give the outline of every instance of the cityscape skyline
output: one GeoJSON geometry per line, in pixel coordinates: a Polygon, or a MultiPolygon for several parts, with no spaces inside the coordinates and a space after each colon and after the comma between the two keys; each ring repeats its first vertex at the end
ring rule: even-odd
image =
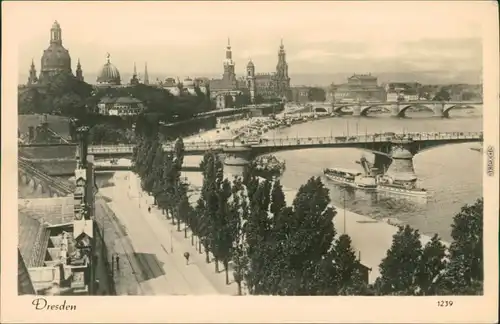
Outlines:
{"type": "Polygon", "coordinates": [[[19,36],[19,77],[26,75],[32,58],[39,70],[42,49],[46,47],[51,23],[56,20],[61,24],[63,44],[70,51],[73,71],[79,58],[85,75],[91,76],[97,73],[106,60],[106,53],[110,52],[112,62],[125,75],[132,72],[134,61],[141,67],[146,61],[153,80],[155,74],[184,77],[201,75],[216,76],[221,73],[227,37],[230,37],[237,74],[242,75],[249,59],[255,63],[257,73],[274,72],[280,41],[283,37],[292,76],[300,74],[372,73],[447,71],[454,73],[466,71],[482,71],[482,51],[480,14],[471,14],[479,8],[470,3],[458,3],[458,14],[446,12],[446,25],[435,28],[437,18],[450,6],[437,3],[421,5],[417,3],[403,4],[370,3],[371,10],[359,10],[359,3],[288,3],[284,6],[278,3],[210,3],[211,16],[203,16],[204,10],[193,10],[193,5],[204,7],[208,4],[191,2],[187,3],[153,3],[140,9],[146,13],[140,17],[132,16],[136,3],[103,3],[83,6],[77,3],[52,3],[36,8],[37,4],[30,4],[30,10],[21,16],[27,17],[32,10],[37,10],[37,19],[31,28],[21,29],[19,36]],[[235,12],[245,12],[250,17],[259,12],[258,24],[240,18],[235,12]],[[426,23],[404,13],[426,10],[426,23]],[[307,24],[289,23],[297,12],[301,12],[307,24]],[[168,18],[169,24],[163,24],[165,9],[176,13],[168,18]],[[185,18],[188,13],[197,24],[181,23],[185,18]],[[311,30],[323,31],[326,22],[333,32],[311,32],[311,30]],[[395,12],[390,16],[375,14],[384,10],[395,12]],[[103,21],[103,24],[85,24],[84,20],[103,21]],[[364,28],[356,28],[356,21],[363,21],[364,28]],[[101,11],[88,11],[91,6],[94,10],[96,5],[102,7],[101,11]],[[330,11],[337,13],[335,20],[331,21],[330,11]],[[199,52],[194,61],[188,53],[199,52]],[[467,8],[470,15],[462,15],[467,8]],[[119,28],[106,28],[106,26],[119,26],[119,28]],[[122,23],[131,19],[131,23],[122,23]],[[115,14],[109,15],[111,9],[115,14]]]}

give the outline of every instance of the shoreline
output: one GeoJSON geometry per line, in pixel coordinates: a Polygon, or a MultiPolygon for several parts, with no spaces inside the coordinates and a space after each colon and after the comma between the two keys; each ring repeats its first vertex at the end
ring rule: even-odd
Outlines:
{"type": "MultiPolygon", "coordinates": [[[[329,204],[336,210],[336,215],[332,221],[337,233],[337,237],[343,234],[348,234],[352,241],[352,246],[357,256],[364,265],[371,269],[369,276],[369,283],[373,283],[380,274],[378,267],[382,260],[386,255],[388,249],[391,247],[393,235],[398,231],[397,225],[393,225],[383,220],[378,220],[369,216],[352,212],[334,204],[329,204]]],[[[186,177],[191,187],[195,190],[191,202],[195,203],[198,196],[196,189],[202,187],[203,178],[200,173],[190,172],[183,172],[182,176],[186,177]]],[[[283,187],[287,206],[291,206],[298,191],[299,190],[283,187]]],[[[421,233],[421,241],[423,246],[431,240],[431,236],[421,233]]],[[[224,177],[231,181],[234,175],[227,173],[224,177]]],[[[442,241],[446,248],[450,246],[450,242],[442,241]]]]}
{"type": "MultiPolygon", "coordinates": [[[[371,269],[369,276],[369,282],[373,283],[380,274],[378,267],[383,258],[386,256],[387,250],[392,246],[392,238],[398,229],[398,225],[406,225],[405,223],[393,218],[375,219],[370,216],[353,212],[336,205],[330,204],[335,209],[337,213],[333,221],[338,236],[345,233],[349,235],[352,241],[352,246],[357,256],[364,265],[371,269]]],[[[236,125],[243,128],[262,118],[253,118],[249,120],[239,120],[221,124],[231,128],[227,130],[216,129],[204,132],[184,139],[186,142],[195,139],[201,139],[207,141],[220,139],[225,136],[230,135],[232,128],[236,125]]],[[[196,191],[202,186],[203,179],[201,173],[197,172],[182,172],[182,176],[188,181],[194,192],[192,199],[198,196],[196,191]]],[[[288,207],[292,204],[298,189],[284,188],[285,197],[288,207]]],[[[421,241],[423,246],[431,240],[431,236],[421,233],[421,241]]],[[[310,122],[322,120],[324,118],[316,118],[305,121],[310,122]]],[[[224,176],[232,181],[233,175],[229,173],[224,176]]],[[[450,243],[445,241],[441,241],[445,246],[449,247],[450,243]]],[[[268,134],[264,133],[260,136],[263,138],[268,134]]]]}

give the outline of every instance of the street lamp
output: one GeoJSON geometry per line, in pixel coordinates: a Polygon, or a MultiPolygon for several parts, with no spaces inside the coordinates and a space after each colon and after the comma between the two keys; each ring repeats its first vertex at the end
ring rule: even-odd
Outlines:
{"type": "Polygon", "coordinates": [[[172,239],[173,235],[173,231],[171,228],[170,233],[170,241],[171,253],[173,253],[173,237],[172,239]]]}

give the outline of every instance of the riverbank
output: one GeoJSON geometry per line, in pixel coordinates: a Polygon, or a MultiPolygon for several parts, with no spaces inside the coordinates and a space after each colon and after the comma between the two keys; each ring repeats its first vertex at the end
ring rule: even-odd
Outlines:
{"type": "MultiPolygon", "coordinates": [[[[380,276],[379,266],[383,258],[385,258],[387,251],[392,246],[392,237],[397,232],[398,227],[390,224],[386,221],[373,219],[373,218],[346,210],[338,206],[331,205],[335,208],[337,213],[334,218],[333,223],[338,235],[347,234],[351,237],[353,247],[362,264],[371,269],[369,276],[369,282],[372,283],[380,276]]],[[[191,203],[195,204],[199,196],[195,191],[202,187],[203,179],[202,173],[186,172],[181,175],[186,177],[194,191],[190,199],[191,203]]],[[[283,187],[287,204],[291,205],[297,193],[297,190],[283,187]]],[[[421,241],[423,246],[430,241],[431,237],[427,235],[421,235],[421,241]]],[[[232,180],[233,174],[225,174],[226,178],[232,180]]],[[[443,242],[448,247],[449,243],[443,242]]]]}

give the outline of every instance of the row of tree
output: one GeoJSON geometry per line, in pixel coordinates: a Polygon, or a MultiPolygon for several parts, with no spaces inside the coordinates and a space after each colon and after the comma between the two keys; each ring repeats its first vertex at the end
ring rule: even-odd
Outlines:
{"type": "Polygon", "coordinates": [[[191,240],[194,245],[193,235],[198,237],[199,250],[206,254],[206,262],[210,262],[209,253],[214,256],[216,272],[223,264],[228,284],[230,263],[241,294],[243,281],[250,294],[283,295],[406,295],[481,294],[483,274],[482,239],[482,199],[470,206],[466,206],[455,216],[452,231],[453,241],[449,249],[435,236],[423,247],[419,232],[407,226],[400,228],[393,238],[393,243],[380,265],[380,276],[373,285],[368,285],[367,270],[357,258],[348,235],[338,235],[332,221],[336,214],[336,209],[330,206],[329,192],[320,179],[313,177],[300,187],[292,204],[288,207],[280,180],[267,180],[257,177],[251,168],[247,169],[242,177],[236,177],[231,181],[224,177],[223,163],[214,152],[206,152],[202,162],[203,184],[195,207],[190,207],[188,184],[179,177],[184,155],[182,139],[176,141],[174,152],[164,152],[155,134],[149,134],[141,138],[134,153],[134,170],[141,177],[143,189],[153,195],[157,203],[179,228],[182,221],[185,225],[185,237],[189,226],[192,233],[191,240]]]}

